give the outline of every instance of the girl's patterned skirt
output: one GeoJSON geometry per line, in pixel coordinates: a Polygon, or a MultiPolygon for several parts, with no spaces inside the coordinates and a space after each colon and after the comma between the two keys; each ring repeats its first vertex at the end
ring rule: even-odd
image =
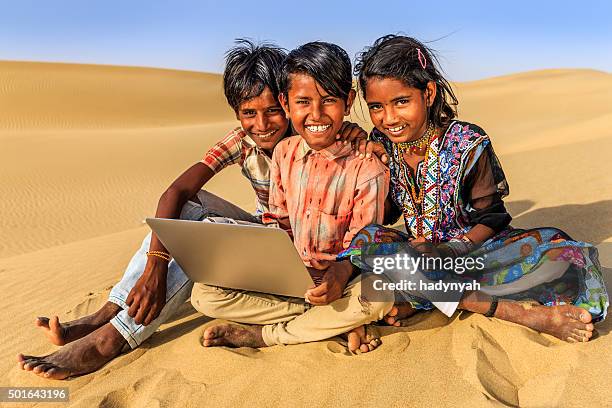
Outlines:
{"type": "MultiPolygon", "coordinates": [[[[490,294],[501,293],[500,298],[535,301],[547,306],[571,304],[584,308],[590,312],[594,322],[605,319],[609,299],[601,272],[597,249],[589,244],[573,240],[563,231],[553,228],[540,228],[525,230],[509,228],[488,240],[467,256],[474,257],[482,257],[485,268],[461,274],[453,274],[453,279],[475,281],[479,282],[482,290],[490,294]],[[533,279],[534,275],[546,270],[541,266],[550,261],[562,261],[569,266],[551,279],[533,279]]],[[[338,260],[347,259],[365,271],[371,271],[370,267],[361,260],[362,248],[368,252],[363,255],[392,255],[398,253],[400,246],[405,244],[409,237],[404,232],[373,224],[362,229],[353,239],[350,247],[338,255],[338,260]]],[[[435,308],[430,301],[403,292],[400,297],[409,302],[414,308],[428,310],[435,308]]],[[[437,277],[441,273],[454,273],[436,271],[437,277]]]]}

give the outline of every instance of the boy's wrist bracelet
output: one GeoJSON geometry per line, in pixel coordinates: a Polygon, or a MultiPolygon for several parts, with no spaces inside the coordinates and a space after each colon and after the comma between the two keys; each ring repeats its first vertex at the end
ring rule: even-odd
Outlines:
{"type": "Polygon", "coordinates": [[[169,262],[171,258],[170,259],[170,254],[162,251],[147,251],[146,254],[149,257],[153,256],[159,258],[164,259],[164,260],[169,262]]]}

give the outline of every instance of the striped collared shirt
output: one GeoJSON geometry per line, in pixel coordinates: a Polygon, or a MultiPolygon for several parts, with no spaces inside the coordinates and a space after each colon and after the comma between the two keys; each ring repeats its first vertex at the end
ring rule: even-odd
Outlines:
{"type": "Polygon", "coordinates": [[[353,154],[351,145],[334,145],[319,151],[312,150],[300,136],[292,136],[280,142],[274,150],[271,167],[270,211],[263,216],[264,223],[273,223],[290,224],[294,244],[303,260],[308,266],[311,259],[322,260],[335,260],[337,254],[347,247],[356,233],[362,228],[371,223],[382,223],[384,214],[384,203],[388,192],[389,176],[388,169],[375,157],[368,159],[361,159],[353,154]]]}
{"type": "Polygon", "coordinates": [[[242,169],[242,173],[250,182],[257,196],[257,213],[260,214],[268,211],[268,205],[270,186],[270,169],[271,159],[256,144],[246,133],[242,128],[238,127],[231,131],[220,141],[216,144],[206,153],[201,162],[207,166],[216,174],[228,166],[235,164],[239,164],[242,169]]]}

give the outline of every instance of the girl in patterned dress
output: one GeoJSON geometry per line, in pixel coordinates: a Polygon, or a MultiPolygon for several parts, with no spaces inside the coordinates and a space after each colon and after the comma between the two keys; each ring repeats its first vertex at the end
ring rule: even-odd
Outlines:
{"type": "MultiPolygon", "coordinates": [[[[482,257],[484,268],[460,275],[453,272],[442,272],[455,281],[478,281],[482,290],[464,292],[454,305],[440,309],[450,316],[457,308],[517,323],[571,342],[588,341],[593,335],[593,323],[604,319],[609,302],[599,265],[596,247],[573,239],[557,228],[515,229],[509,226],[511,219],[502,200],[510,192],[504,173],[487,134],[477,125],[455,120],[457,100],[449,84],[441,74],[436,58],[424,44],[410,37],[390,35],[381,38],[359,55],[355,69],[374,127],[369,142],[362,142],[359,148],[362,154],[378,153],[389,166],[391,174],[391,202],[396,221],[403,214],[407,233],[376,225],[367,226],[353,239],[351,247],[339,255],[366,270],[372,268],[362,261],[361,255],[386,255],[399,253],[407,241],[414,248],[429,244],[426,251],[445,257],[482,257]]],[[[399,320],[423,309],[434,309],[432,301],[408,291],[398,293],[405,302],[397,303],[385,320],[390,324],[399,325],[399,320]]]]}

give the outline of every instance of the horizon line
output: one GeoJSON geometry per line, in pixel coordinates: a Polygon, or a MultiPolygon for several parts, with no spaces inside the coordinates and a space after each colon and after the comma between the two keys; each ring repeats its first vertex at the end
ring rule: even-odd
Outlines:
{"type": "MultiPolygon", "coordinates": [[[[199,71],[190,69],[156,66],[132,65],[122,65],[102,63],[80,62],[69,61],[31,60],[12,60],[0,59],[0,63],[21,63],[44,64],[69,65],[99,67],[137,69],[143,69],[179,72],[222,76],[224,72],[199,71]]],[[[588,67],[550,67],[546,68],[541,68],[523,71],[518,71],[483,77],[475,79],[459,80],[450,80],[450,82],[459,83],[466,83],[478,81],[488,80],[529,73],[551,71],[591,71],[610,75],[612,73],[604,70],[588,67]]]]}

